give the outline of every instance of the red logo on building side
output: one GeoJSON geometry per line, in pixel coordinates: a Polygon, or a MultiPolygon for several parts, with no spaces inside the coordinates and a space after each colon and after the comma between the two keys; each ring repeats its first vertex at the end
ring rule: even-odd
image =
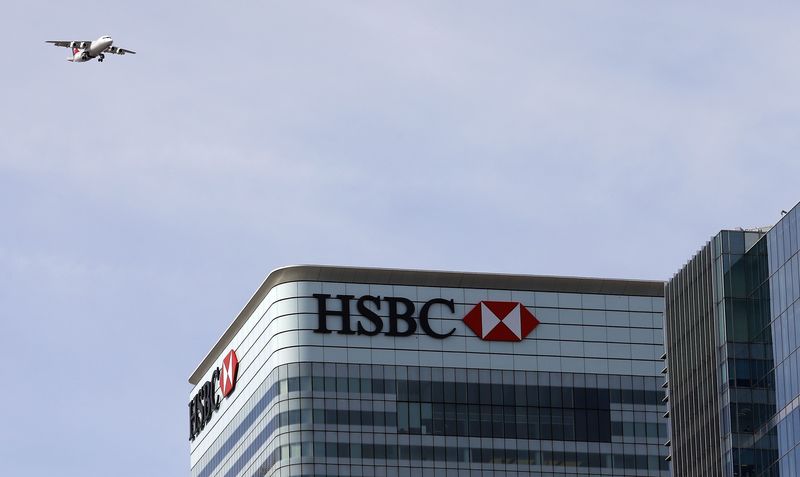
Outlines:
{"type": "Polygon", "coordinates": [[[488,341],[521,341],[539,324],[539,320],[523,305],[518,302],[482,301],[465,315],[463,321],[480,339],[488,341]]]}
{"type": "Polygon", "coordinates": [[[223,396],[226,397],[232,392],[235,386],[238,367],[238,359],[234,350],[231,350],[223,360],[223,363],[220,375],[220,390],[223,396]]]}

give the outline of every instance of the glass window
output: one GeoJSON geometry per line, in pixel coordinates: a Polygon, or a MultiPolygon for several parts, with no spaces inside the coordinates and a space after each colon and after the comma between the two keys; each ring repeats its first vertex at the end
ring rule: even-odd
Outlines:
{"type": "Polygon", "coordinates": [[[409,433],[409,404],[404,402],[397,402],[397,421],[398,432],[403,433],[409,433]]]}

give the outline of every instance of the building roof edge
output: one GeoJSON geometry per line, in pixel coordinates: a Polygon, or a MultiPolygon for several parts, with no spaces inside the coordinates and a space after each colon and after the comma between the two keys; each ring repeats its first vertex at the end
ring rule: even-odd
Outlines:
{"type": "Polygon", "coordinates": [[[217,356],[222,352],[270,290],[279,284],[297,281],[314,281],[438,287],[500,289],[506,290],[628,295],[637,296],[663,296],[664,281],[528,275],[401,269],[312,265],[292,265],[273,270],[263,282],[189,378],[189,383],[196,385],[217,356]]]}

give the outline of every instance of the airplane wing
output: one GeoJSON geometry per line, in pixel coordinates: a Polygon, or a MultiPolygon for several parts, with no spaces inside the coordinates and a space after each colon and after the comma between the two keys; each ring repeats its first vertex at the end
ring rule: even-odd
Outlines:
{"type": "Polygon", "coordinates": [[[46,41],[46,43],[49,43],[59,47],[63,47],[70,48],[75,47],[82,48],[87,48],[91,43],[91,41],[46,41]]]}
{"type": "Polygon", "coordinates": [[[105,50],[104,53],[109,53],[121,55],[128,54],[136,54],[136,52],[134,51],[116,47],[112,46],[105,50]]]}

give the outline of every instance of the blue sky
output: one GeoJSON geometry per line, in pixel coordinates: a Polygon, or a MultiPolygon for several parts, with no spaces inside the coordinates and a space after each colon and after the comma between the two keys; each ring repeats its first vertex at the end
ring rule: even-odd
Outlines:
{"type": "Polygon", "coordinates": [[[188,475],[187,377],[272,268],[303,263],[632,278],[667,279],[719,228],[769,225],[798,201],[800,98],[799,14],[797,5],[730,3],[701,7],[688,2],[111,2],[64,3],[32,0],[3,7],[0,33],[6,47],[0,82],[0,320],[0,352],[6,365],[1,402],[0,458],[6,475],[188,475]],[[105,34],[140,54],[84,64],[66,63],[67,51],[43,44],[48,39],[92,39],[105,34]]]}

